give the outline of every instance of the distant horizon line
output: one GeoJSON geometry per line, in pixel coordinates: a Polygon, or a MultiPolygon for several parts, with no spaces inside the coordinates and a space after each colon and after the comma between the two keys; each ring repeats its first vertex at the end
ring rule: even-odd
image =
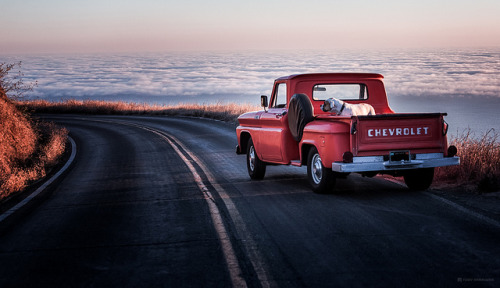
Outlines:
{"type": "Polygon", "coordinates": [[[455,50],[459,51],[476,50],[491,50],[500,49],[500,46],[492,45],[490,46],[454,46],[444,47],[440,46],[432,47],[384,47],[368,48],[362,47],[348,48],[344,47],[326,48],[266,48],[212,49],[163,49],[138,51],[140,50],[120,51],[64,51],[54,52],[50,51],[26,52],[0,52],[0,56],[36,56],[41,55],[48,56],[59,55],[57,56],[72,55],[119,55],[142,54],[166,54],[170,53],[174,54],[187,53],[212,53],[216,54],[233,53],[253,53],[258,52],[265,53],[296,52],[294,53],[307,52],[357,52],[371,52],[412,51],[421,51],[425,52],[436,51],[446,51],[455,50]]]}

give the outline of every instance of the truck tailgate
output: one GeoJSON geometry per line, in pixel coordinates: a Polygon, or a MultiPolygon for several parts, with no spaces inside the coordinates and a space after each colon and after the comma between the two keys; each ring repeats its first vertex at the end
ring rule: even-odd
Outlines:
{"type": "Polygon", "coordinates": [[[413,154],[418,153],[443,153],[447,147],[446,139],[447,125],[443,118],[447,113],[428,113],[424,114],[387,114],[372,116],[354,116],[351,129],[351,142],[352,152],[354,156],[363,156],[386,155],[393,151],[408,150],[413,154]]]}

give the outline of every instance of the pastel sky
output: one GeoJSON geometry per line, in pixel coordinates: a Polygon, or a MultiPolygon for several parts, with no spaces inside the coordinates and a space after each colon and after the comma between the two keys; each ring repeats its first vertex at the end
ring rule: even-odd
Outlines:
{"type": "Polygon", "coordinates": [[[245,1],[213,0],[5,0],[0,0],[0,54],[8,53],[126,52],[196,50],[297,49],[378,48],[489,47],[500,47],[500,0],[495,0],[343,0],[311,0],[307,1],[281,0],[257,0],[245,1]]]}

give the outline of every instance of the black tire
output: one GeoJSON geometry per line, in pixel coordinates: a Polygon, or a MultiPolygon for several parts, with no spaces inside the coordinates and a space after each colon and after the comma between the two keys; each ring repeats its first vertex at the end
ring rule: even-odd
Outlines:
{"type": "Polygon", "coordinates": [[[266,163],[260,160],[255,150],[255,148],[252,139],[250,138],[248,142],[247,149],[247,167],[248,173],[251,179],[258,180],[260,180],[264,178],[266,170],[266,163]]]}
{"type": "Polygon", "coordinates": [[[323,194],[332,192],[336,182],[336,178],[332,170],[327,168],[323,166],[320,156],[316,148],[314,147],[310,149],[308,156],[308,165],[307,169],[308,179],[311,186],[314,192],[317,193],[323,194]]]}
{"type": "Polygon", "coordinates": [[[404,180],[409,189],[417,191],[424,190],[428,189],[432,183],[434,175],[434,168],[421,168],[423,169],[408,170],[404,175],[404,180]]]}
{"type": "Polygon", "coordinates": [[[303,134],[303,130],[306,124],[310,122],[314,119],[313,110],[312,104],[308,96],[304,94],[294,94],[290,100],[288,111],[288,122],[290,131],[294,139],[298,142],[301,140],[303,134]]]}

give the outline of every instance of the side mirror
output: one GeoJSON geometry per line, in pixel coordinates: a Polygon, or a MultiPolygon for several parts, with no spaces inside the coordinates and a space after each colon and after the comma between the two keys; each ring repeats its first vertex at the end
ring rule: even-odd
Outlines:
{"type": "Polygon", "coordinates": [[[261,95],[261,107],[264,107],[264,110],[267,111],[266,109],[268,106],[268,97],[265,95],[261,95]]]}

